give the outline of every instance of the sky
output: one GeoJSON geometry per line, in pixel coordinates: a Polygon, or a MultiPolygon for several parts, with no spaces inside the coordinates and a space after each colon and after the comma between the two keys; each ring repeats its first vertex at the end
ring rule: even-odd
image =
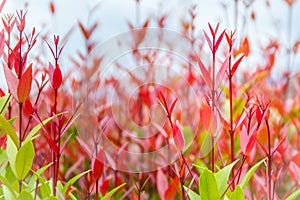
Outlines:
{"type": "MultiPolygon", "coordinates": [[[[140,16],[137,23],[136,18],[136,7],[135,0],[53,0],[56,10],[54,15],[51,16],[49,6],[50,0],[32,0],[28,1],[14,0],[7,0],[1,16],[5,13],[13,13],[17,10],[26,8],[27,12],[27,28],[35,26],[38,31],[50,35],[57,34],[63,37],[73,26],[74,28],[79,20],[86,24],[96,21],[100,24],[99,30],[93,37],[101,43],[116,35],[128,30],[127,21],[141,24],[146,18],[155,16],[166,13],[170,16],[167,22],[167,28],[180,32],[179,19],[186,16],[186,12],[189,7],[194,4],[198,5],[197,10],[198,16],[196,21],[198,32],[202,33],[203,28],[207,30],[207,21],[215,25],[220,22],[222,28],[234,28],[234,11],[233,0],[170,0],[166,1],[158,0],[141,0],[140,7],[140,16]],[[227,5],[227,13],[222,5],[227,5]]],[[[253,35],[253,42],[257,44],[265,44],[271,38],[278,38],[286,44],[300,39],[300,26],[298,20],[300,17],[300,3],[296,2],[293,12],[292,32],[289,38],[287,21],[288,15],[288,7],[283,0],[268,0],[272,3],[270,9],[266,9],[266,0],[255,0],[248,12],[255,12],[257,19],[254,25],[246,25],[243,32],[253,35]]],[[[67,44],[64,50],[64,54],[73,55],[84,43],[77,27],[69,37],[67,44]]],[[[240,10],[239,12],[240,20],[238,24],[238,28],[242,27],[244,23],[241,16],[252,14],[244,12],[242,0],[239,2],[240,10]]],[[[279,72],[282,65],[283,67],[285,60],[285,52],[281,52],[282,59],[277,62],[279,72]]],[[[299,65],[299,55],[293,59],[294,68],[299,65]]],[[[68,55],[63,62],[69,68],[68,55]]],[[[258,51],[259,45],[253,45],[253,51],[258,51]]],[[[3,73],[0,68],[0,78],[3,73]]],[[[254,61],[249,60],[249,62],[257,62],[257,59],[254,61]]],[[[4,84],[1,80],[0,86],[4,84]]],[[[263,55],[256,55],[258,58],[263,55]]],[[[250,0],[244,0],[245,3],[250,0]]]]}

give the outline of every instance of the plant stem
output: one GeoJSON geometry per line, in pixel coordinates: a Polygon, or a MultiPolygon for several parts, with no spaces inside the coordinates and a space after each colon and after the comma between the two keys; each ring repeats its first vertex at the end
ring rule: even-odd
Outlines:
{"type": "Polygon", "coordinates": [[[267,127],[268,143],[268,153],[267,158],[268,156],[267,169],[267,186],[268,200],[271,200],[272,198],[272,159],[271,144],[271,140],[269,124],[267,119],[265,119],[266,127],[267,127]]]}
{"type": "MultiPolygon", "coordinates": [[[[230,55],[228,69],[229,67],[229,89],[230,107],[230,132],[229,130],[230,138],[230,142],[231,148],[230,146],[231,152],[231,162],[234,162],[235,158],[234,151],[234,138],[233,121],[233,90],[232,79],[231,68],[231,64],[232,58],[231,57],[232,45],[233,44],[229,45],[229,51],[230,55]]],[[[234,176],[234,167],[233,167],[231,172],[232,174],[232,179],[234,176]]],[[[233,191],[235,188],[235,183],[233,180],[233,191]]],[[[231,38],[232,40],[232,37],[231,38]]]]}
{"type": "Polygon", "coordinates": [[[99,198],[99,188],[98,190],[99,186],[99,180],[97,177],[96,182],[96,187],[95,185],[96,189],[96,200],[100,199],[99,198]]]}
{"type": "MultiPolygon", "coordinates": [[[[213,55],[212,62],[212,115],[214,115],[215,107],[215,89],[216,91],[215,84],[215,61],[216,57],[215,42],[215,36],[213,36],[213,46],[212,57],[213,55]]],[[[215,157],[214,152],[215,151],[214,144],[214,137],[215,133],[212,133],[211,138],[212,147],[211,156],[211,169],[214,174],[215,157]]],[[[213,117],[212,118],[213,120],[213,117]]]]}

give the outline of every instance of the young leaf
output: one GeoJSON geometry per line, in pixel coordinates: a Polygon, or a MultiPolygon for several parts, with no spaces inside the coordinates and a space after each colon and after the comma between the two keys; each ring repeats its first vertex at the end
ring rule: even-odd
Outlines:
{"type": "Polygon", "coordinates": [[[18,100],[21,104],[22,103],[28,99],[31,89],[32,81],[32,64],[30,64],[30,65],[23,74],[20,79],[18,84],[17,91],[18,100]]]}
{"type": "Polygon", "coordinates": [[[163,170],[158,170],[157,175],[156,181],[157,185],[157,189],[161,199],[163,200],[165,199],[164,197],[165,193],[168,188],[168,184],[169,186],[167,179],[165,175],[162,171],[163,170]]]}
{"type": "Polygon", "coordinates": [[[53,89],[59,89],[62,83],[62,74],[59,66],[57,65],[54,70],[53,73],[52,81],[52,85],[53,89]]]}
{"type": "Polygon", "coordinates": [[[14,144],[16,148],[19,148],[20,144],[19,143],[18,137],[14,129],[5,118],[1,115],[0,116],[0,126],[5,130],[6,134],[10,137],[14,144]]]}
{"type": "Polygon", "coordinates": [[[15,164],[15,168],[17,177],[19,180],[23,180],[31,169],[35,151],[34,150],[33,142],[31,141],[27,141],[29,142],[24,143],[18,151],[16,157],[15,164]]]}
{"type": "Polygon", "coordinates": [[[6,95],[1,97],[0,100],[0,112],[2,113],[0,113],[3,117],[4,116],[8,108],[11,95],[9,94],[6,95]]]}
{"type": "Polygon", "coordinates": [[[24,141],[24,143],[25,143],[31,140],[35,137],[37,133],[42,127],[43,126],[44,126],[54,118],[53,116],[51,117],[50,117],[46,119],[39,124],[34,127],[29,133],[26,137],[24,141]]]}
{"type": "Polygon", "coordinates": [[[33,200],[34,199],[30,192],[29,192],[25,190],[23,190],[19,195],[17,199],[18,200],[33,200]]]}
{"type": "Polygon", "coordinates": [[[227,69],[230,56],[231,55],[229,55],[222,64],[217,74],[215,88],[218,88],[220,85],[224,77],[226,70],[227,69]]]}
{"type": "Polygon", "coordinates": [[[231,70],[231,76],[233,76],[236,71],[242,60],[245,56],[246,55],[242,55],[234,64],[231,70]]]}
{"type": "Polygon", "coordinates": [[[264,159],[263,159],[259,162],[257,163],[248,170],[244,177],[242,181],[239,185],[240,185],[243,190],[248,183],[254,173],[257,169],[266,159],[265,157],[264,159]]]}
{"type": "Polygon", "coordinates": [[[209,88],[211,91],[212,87],[212,81],[210,75],[208,71],[198,56],[196,56],[196,59],[202,73],[203,78],[206,84],[209,88]]]}
{"type": "Polygon", "coordinates": [[[223,168],[216,173],[215,175],[218,185],[218,187],[220,194],[223,194],[227,187],[228,180],[233,167],[235,166],[238,161],[239,160],[235,160],[235,161],[228,165],[223,168]]]}
{"type": "Polygon", "coordinates": [[[111,198],[119,189],[125,185],[127,184],[125,183],[122,184],[116,187],[109,192],[104,196],[100,199],[102,200],[106,200],[111,198]]]}
{"type": "Polygon", "coordinates": [[[214,50],[214,54],[216,52],[221,42],[225,32],[225,29],[220,35],[216,42],[214,50]]]}
{"type": "Polygon", "coordinates": [[[188,189],[185,185],[184,187],[187,192],[188,196],[190,200],[201,200],[201,199],[200,195],[193,191],[194,190],[188,189]]]}
{"type": "Polygon", "coordinates": [[[241,187],[238,185],[232,193],[230,197],[230,200],[244,200],[245,198],[244,193],[241,187]]]}
{"type": "Polygon", "coordinates": [[[297,190],[287,197],[286,200],[296,200],[300,195],[300,189],[297,190]]]}
{"type": "Polygon", "coordinates": [[[17,78],[13,73],[8,67],[3,67],[6,80],[8,87],[8,88],[10,92],[13,96],[16,100],[17,98],[17,92],[18,80],[17,78]]]}
{"type": "Polygon", "coordinates": [[[217,182],[215,176],[212,172],[207,169],[205,169],[201,174],[199,181],[200,195],[202,200],[215,200],[220,198],[220,194],[218,188],[217,182]]]}
{"type": "Polygon", "coordinates": [[[63,195],[66,195],[68,188],[72,185],[81,177],[91,171],[92,170],[88,170],[84,172],[83,172],[79,174],[78,174],[69,180],[68,181],[63,187],[61,192],[62,192],[63,195]]]}
{"type": "Polygon", "coordinates": [[[92,167],[92,175],[95,177],[93,178],[99,179],[102,175],[104,167],[105,156],[104,152],[100,149],[98,153],[96,158],[93,160],[92,167]]]}
{"type": "Polygon", "coordinates": [[[183,133],[182,128],[178,120],[176,120],[176,122],[173,128],[173,136],[176,147],[182,152],[184,148],[185,142],[184,136],[183,133]]]}
{"type": "Polygon", "coordinates": [[[203,31],[204,33],[205,38],[208,43],[209,47],[211,50],[212,52],[213,50],[213,48],[212,43],[209,37],[205,31],[203,31]]]}

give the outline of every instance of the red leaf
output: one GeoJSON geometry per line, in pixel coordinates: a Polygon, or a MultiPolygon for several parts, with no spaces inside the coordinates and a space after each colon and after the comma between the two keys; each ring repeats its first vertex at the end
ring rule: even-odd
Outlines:
{"type": "MultiPolygon", "coordinates": [[[[208,25],[211,33],[213,37],[215,37],[215,33],[211,25],[210,24],[209,22],[208,25]]],[[[216,26],[216,28],[217,28],[217,27],[216,26]]]]}
{"type": "Polygon", "coordinates": [[[52,64],[50,62],[49,64],[49,71],[50,81],[53,88],[54,89],[56,90],[59,89],[62,83],[62,74],[60,69],[58,65],[54,68],[52,64]]]}
{"type": "Polygon", "coordinates": [[[101,194],[104,195],[108,192],[110,181],[110,179],[106,179],[102,184],[100,187],[101,194]]]}
{"type": "Polygon", "coordinates": [[[30,94],[32,82],[32,64],[29,65],[29,66],[23,74],[20,79],[18,84],[17,93],[19,102],[22,103],[25,101],[26,101],[30,94]]]}
{"type": "Polygon", "coordinates": [[[49,6],[50,8],[51,13],[54,14],[55,12],[55,6],[53,2],[54,1],[51,1],[49,6]]]}
{"type": "Polygon", "coordinates": [[[81,22],[78,22],[79,27],[82,33],[85,38],[85,39],[89,39],[90,36],[89,36],[88,32],[81,22]]]}
{"type": "Polygon", "coordinates": [[[6,96],[5,95],[4,91],[0,88],[0,97],[6,96]]]}
{"type": "Polygon", "coordinates": [[[60,154],[59,153],[58,147],[55,143],[53,139],[48,136],[46,136],[46,139],[51,148],[51,149],[55,154],[56,155],[60,154]]]}
{"type": "Polygon", "coordinates": [[[176,98],[173,102],[170,108],[170,115],[171,115],[176,104],[178,100],[178,98],[176,98]]]}
{"type": "Polygon", "coordinates": [[[241,62],[245,55],[242,55],[235,63],[232,68],[231,71],[231,76],[233,76],[233,75],[236,71],[241,62]]]}
{"type": "Polygon", "coordinates": [[[172,183],[173,184],[169,185],[168,189],[166,191],[164,196],[166,200],[168,200],[175,199],[176,191],[180,191],[180,189],[178,187],[179,181],[178,177],[175,177],[175,178],[172,183]]]}
{"type": "Polygon", "coordinates": [[[300,169],[300,152],[299,152],[291,158],[291,162],[292,160],[296,165],[297,163],[297,165],[300,169]]]}
{"type": "Polygon", "coordinates": [[[161,170],[158,170],[157,175],[157,179],[156,177],[157,183],[156,181],[157,185],[158,192],[159,194],[161,199],[164,200],[165,200],[165,194],[167,190],[169,185],[165,175],[161,170]]]}
{"type": "Polygon", "coordinates": [[[212,87],[212,81],[209,73],[204,65],[198,56],[196,56],[197,61],[199,66],[202,73],[203,78],[206,84],[209,88],[211,91],[212,87]]]}
{"type": "Polygon", "coordinates": [[[231,46],[233,45],[233,42],[230,36],[225,32],[225,35],[228,45],[231,46]]]}
{"type": "Polygon", "coordinates": [[[258,106],[256,109],[256,118],[259,124],[260,122],[261,124],[262,118],[262,111],[260,107],[258,106]]]}
{"type": "Polygon", "coordinates": [[[225,32],[225,29],[221,34],[216,42],[214,50],[214,52],[216,52],[221,42],[225,32]]]}
{"type": "Polygon", "coordinates": [[[182,128],[178,120],[176,120],[176,122],[173,128],[173,136],[176,147],[182,152],[184,148],[185,142],[184,136],[183,133],[182,128]]]}
{"type": "Polygon", "coordinates": [[[34,110],[32,105],[29,99],[27,99],[24,104],[23,107],[23,112],[26,116],[30,116],[33,112],[34,110]]]}
{"type": "Polygon", "coordinates": [[[14,97],[16,100],[17,98],[17,92],[18,80],[17,78],[9,68],[5,67],[3,67],[6,80],[8,87],[8,88],[10,92],[14,97]]]}
{"type": "Polygon", "coordinates": [[[102,175],[104,167],[104,164],[105,156],[104,152],[100,149],[97,156],[93,161],[92,166],[92,174],[94,178],[99,179],[102,175]]]}

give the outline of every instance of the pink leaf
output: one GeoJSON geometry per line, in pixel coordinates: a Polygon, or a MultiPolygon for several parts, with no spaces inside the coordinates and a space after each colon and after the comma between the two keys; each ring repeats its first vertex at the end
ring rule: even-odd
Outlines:
{"type": "Polygon", "coordinates": [[[208,44],[210,48],[212,52],[213,50],[213,48],[212,43],[209,37],[205,31],[203,31],[204,33],[205,38],[208,43],[208,44]]]}
{"type": "Polygon", "coordinates": [[[182,152],[184,148],[185,142],[184,136],[183,133],[182,128],[178,120],[176,120],[176,122],[173,128],[173,136],[176,147],[182,152]]]}
{"type": "Polygon", "coordinates": [[[18,82],[19,82],[17,78],[9,68],[5,67],[3,67],[4,69],[5,76],[8,87],[8,88],[10,91],[10,92],[14,97],[14,98],[18,100],[17,97],[17,92],[18,82]]]}
{"type": "Polygon", "coordinates": [[[176,98],[172,104],[170,108],[170,115],[171,115],[176,104],[178,100],[178,98],[176,98]]]}
{"type": "Polygon", "coordinates": [[[160,196],[161,199],[164,200],[165,200],[165,193],[167,190],[169,185],[165,175],[162,171],[163,170],[158,170],[157,175],[157,179],[156,177],[157,182],[157,186],[158,192],[160,196]]]}
{"type": "Polygon", "coordinates": [[[218,72],[216,79],[216,83],[215,88],[218,88],[220,85],[224,77],[226,70],[227,69],[230,56],[231,55],[229,55],[222,64],[222,65],[218,72]]]}
{"type": "Polygon", "coordinates": [[[209,73],[204,65],[198,56],[196,56],[197,61],[203,76],[203,78],[206,84],[209,88],[211,91],[212,87],[212,81],[209,73]]]}

